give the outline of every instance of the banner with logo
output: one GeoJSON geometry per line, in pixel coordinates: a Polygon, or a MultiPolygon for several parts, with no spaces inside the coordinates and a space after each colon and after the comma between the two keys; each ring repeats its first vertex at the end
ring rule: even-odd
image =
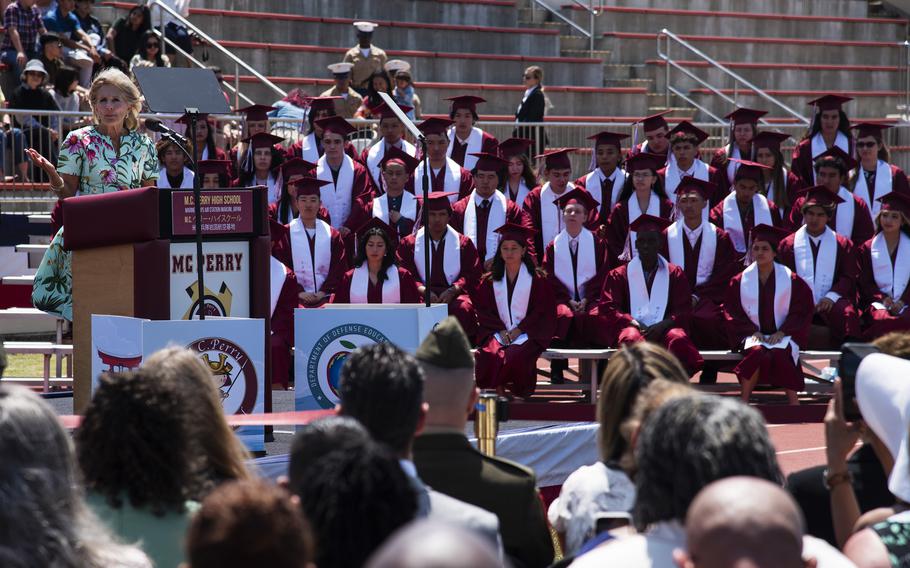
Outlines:
{"type": "MultiPolygon", "coordinates": [[[[250,247],[248,241],[225,242],[203,242],[203,261],[205,277],[204,306],[206,317],[232,317],[245,318],[250,316],[250,247]]],[[[200,299],[197,279],[196,246],[194,242],[170,243],[170,276],[171,320],[198,318],[200,299]]]]}
{"type": "Polygon", "coordinates": [[[431,330],[448,315],[448,307],[440,304],[428,307],[417,305],[334,305],[330,304],[318,309],[295,309],[295,406],[297,410],[310,410],[334,407],[338,402],[338,389],[341,368],[351,352],[361,346],[382,342],[391,342],[412,354],[431,330]]]}
{"type": "MultiPolygon", "coordinates": [[[[96,381],[101,372],[127,370],[140,367],[147,358],[160,349],[171,346],[184,347],[196,352],[212,373],[213,379],[220,392],[224,411],[227,415],[262,413],[264,409],[265,369],[264,323],[262,319],[222,318],[187,321],[175,320],[155,321],[120,316],[92,315],[92,371],[96,381]]],[[[242,426],[235,431],[250,451],[264,451],[264,429],[260,426],[242,426]]]]}

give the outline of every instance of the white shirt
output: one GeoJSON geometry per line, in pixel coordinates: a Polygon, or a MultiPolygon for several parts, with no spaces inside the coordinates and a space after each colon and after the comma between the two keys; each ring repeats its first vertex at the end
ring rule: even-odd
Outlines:
{"type": "Polygon", "coordinates": [[[362,52],[363,57],[368,58],[370,55],[371,51],[371,47],[369,48],[360,48],[361,54],[362,52]]]}
{"type": "Polygon", "coordinates": [[[688,228],[688,226],[684,223],[682,223],[683,229],[691,247],[694,248],[699,237],[701,236],[702,232],[703,225],[701,225],[696,229],[693,230],[688,228]]]}

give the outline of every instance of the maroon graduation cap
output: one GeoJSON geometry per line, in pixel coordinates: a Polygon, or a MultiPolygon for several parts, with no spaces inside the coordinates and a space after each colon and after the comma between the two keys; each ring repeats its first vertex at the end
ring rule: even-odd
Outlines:
{"type": "Polygon", "coordinates": [[[729,159],[740,164],[734,176],[734,182],[741,179],[749,179],[754,181],[759,184],[763,184],[764,182],[763,172],[772,168],[756,162],[734,158],[729,159]]]}
{"type": "Polygon", "coordinates": [[[669,137],[671,141],[674,137],[686,134],[693,136],[697,139],[696,145],[699,145],[705,141],[709,137],[708,133],[702,130],[687,120],[684,120],[677,124],[669,133],[669,137]]]}
{"type": "Polygon", "coordinates": [[[905,216],[910,217],[910,196],[899,192],[893,191],[876,199],[881,202],[881,211],[898,211],[904,214],[905,216]]]}
{"type": "Polygon", "coordinates": [[[321,196],[320,188],[331,183],[330,181],[323,180],[307,176],[297,180],[292,184],[296,191],[297,197],[310,195],[321,196]]]}
{"type": "Polygon", "coordinates": [[[550,150],[541,154],[534,156],[535,159],[544,159],[546,169],[571,169],[571,162],[569,157],[569,153],[574,152],[576,148],[563,148],[556,150],[550,150]]]}
{"type": "Polygon", "coordinates": [[[269,119],[267,113],[274,110],[277,110],[276,107],[258,104],[254,104],[237,110],[237,112],[245,115],[245,121],[265,121],[269,119]]]}
{"type": "Polygon", "coordinates": [[[768,131],[761,131],[750,140],[750,143],[756,151],[761,148],[766,148],[779,153],[781,144],[785,141],[790,138],[790,134],[768,131]]]}
{"type": "Polygon", "coordinates": [[[485,103],[486,99],[478,96],[470,95],[461,95],[459,96],[451,97],[444,99],[447,100],[452,101],[451,110],[453,113],[459,109],[466,109],[470,111],[474,114],[477,114],[476,109],[477,104],[485,103]]]}
{"type": "Polygon", "coordinates": [[[595,140],[595,147],[603,144],[612,145],[621,150],[622,144],[622,140],[630,138],[630,135],[606,131],[602,131],[586,138],[589,140],[595,140]]]}
{"type": "Polygon", "coordinates": [[[745,108],[738,108],[724,117],[729,120],[730,120],[733,126],[744,124],[748,124],[757,125],[760,118],[768,113],[768,111],[745,108]]]}
{"type": "Polygon", "coordinates": [[[500,143],[498,149],[501,156],[506,159],[526,153],[533,143],[533,140],[522,138],[510,138],[500,143]]]}
{"type": "Polygon", "coordinates": [[[581,188],[575,188],[561,195],[553,202],[561,209],[565,209],[568,205],[575,204],[579,204],[583,206],[587,212],[597,208],[599,204],[590,193],[581,188]]]}
{"type": "Polygon", "coordinates": [[[825,185],[815,185],[802,190],[797,194],[805,197],[802,207],[816,206],[831,207],[844,202],[836,193],[832,193],[825,185]]]}
{"type": "Polygon", "coordinates": [[[501,241],[510,240],[517,242],[523,247],[527,247],[530,241],[536,233],[534,230],[519,224],[511,223],[506,223],[494,230],[501,235],[501,241]]]}
{"type": "Polygon", "coordinates": [[[471,153],[470,155],[478,158],[475,167],[478,171],[499,172],[508,165],[508,161],[496,155],[488,153],[479,152],[477,153],[471,153]]]}
{"type": "Polygon", "coordinates": [[[396,162],[400,163],[404,166],[406,173],[411,174],[416,169],[420,162],[420,160],[404,151],[396,147],[393,146],[386,149],[383,159],[380,163],[381,169],[385,169],[386,165],[392,162],[396,162]]]}
{"type": "Polygon", "coordinates": [[[827,94],[808,102],[809,105],[815,106],[817,112],[832,110],[842,110],[842,105],[853,100],[853,98],[834,94],[827,94]]]}
{"type": "Polygon", "coordinates": [[[827,161],[832,161],[839,159],[842,161],[848,171],[857,167],[858,163],[854,158],[845,152],[838,146],[835,145],[815,157],[814,161],[816,165],[823,164],[827,161]]]}
{"type": "Polygon", "coordinates": [[[642,214],[634,221],[629,226],[630,230],[638,233],[651,231],[660,232],[673,223],[666,219],[648,214],[642,214]]]}
{"type": "Polygon", "coordinates": [[[333,133],[341,135],[344,138],[356,131],[357,129],[342,117],[337,115],[322,118],[315,121],[315,123],[327,133],[333,133]]]}
{"type": "Polygon", "coordinates": [[[709,181],[702,180],[693,176],[685,176],[680,182],[676,189],[675,193],[679,196],[692,192],[698,193],[707,201],[713,196],[718,189],[717,185],[709,181]]]}

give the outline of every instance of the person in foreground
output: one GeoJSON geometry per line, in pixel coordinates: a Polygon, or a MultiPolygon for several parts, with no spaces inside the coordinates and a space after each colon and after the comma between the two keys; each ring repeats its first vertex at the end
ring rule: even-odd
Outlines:
{"type": "Polygon", "coordinates": [[[0,512],[0,565],[15,568],[26,568],[42,566],[77,566],[83,568],[151,568],[152,564],[146,556],[136,548],[119,544],[86,505],[78,479],[79,475],[70,438],[61,425],[53,409],[27,388],[0,384],[0,492],[3,502],[0,512]]]}
{"type": "Polygon", "coordinates": [[[490,544],[474,534],[456,526],[432,520],[422,520],[411,523],[397,532],[374,554],[366,565],[367,568],[501,568],[505,565],[490,544]]]}
{"type": "Polygon", "coordinates": [[[779,486],[761,479],[746,477],[732,477],[710,484],[700,492],[690,506],[686,520],[686,534],[688,551],[676,550],[673,554],[679,568],[813,568],[817,565],[816,558],[803,558],[803,518],[793,499],[779,486]]]}
{"type": "MultiPolygon", "coordinates": [[[[96,75],[89,92],[89,101],[92,109],[94,124],[71,132],[63,141],[56,167],[31,148],[27,152],[34,164],[46,172],[52,189],[62,198],[74,196],[104,193],[156,185],[159,172],[157,155],[152,140],[138,131],[141,104],[139,91],[126,75],[116,69],[108,69],[96,75]]],[[[72,290],[71,253],[64,250],[63,230],[62,226],[54,237],[36,273],[32,296],[33,305],[39,309],[72,321],[72,290]]]]}
{"type": "Polygon", "coordinates": [[[474,409],[479,393],[474,381],[474,362],[468,338],[456,318],[451,316],[441,322],[427,336],[415,354],[425,374],[424,401],[429,405],[424,432],[414,439],[414,462],[421,479],[438,491],[495,513],[499,519],[505,551],[518,565],[530,568],[548,566],[553,558],[553,550],[533,471],[519,464],[499,458],[486,456],[472,446],[464,433],[468,417],[474,409]]]}

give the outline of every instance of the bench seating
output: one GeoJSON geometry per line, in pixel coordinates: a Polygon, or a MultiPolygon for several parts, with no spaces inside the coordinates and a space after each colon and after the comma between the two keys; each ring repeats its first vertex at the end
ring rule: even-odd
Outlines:
{"type": "MultiPolygon", "coordinates": [[[[58,362],[62,359],[66,361],[66,378],[72,379],[72,359],[73,345],[48,342],[32,342],[4,341],[3,347],[7,354],[39,354],[43,356],[43,393],[50,392],[51,376],[51,357],[57,356],[58,362]]],[[[56,378],[62,380],[60,367],[58,363],[56,378]]],[[[4,382],[16,382],[16,379],[4,379],[4,382]]],[[[68,380],[62,382],[72,382],[68,380]]]]}

